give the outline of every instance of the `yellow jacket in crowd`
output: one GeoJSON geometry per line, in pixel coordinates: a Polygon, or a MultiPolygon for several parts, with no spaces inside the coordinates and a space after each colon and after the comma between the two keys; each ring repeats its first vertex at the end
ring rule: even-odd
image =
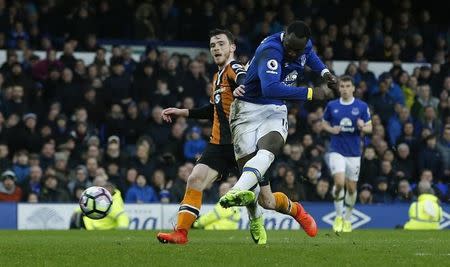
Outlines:
{"type": "Polygon", "coordinates": [[[442,209],[439,204],[439,201],[437,197],[431,194],[421,194],[416,202],[412,203],[409,209],[409,216],[410,220],[405,224],[404,229],[409,230],[438,230],[442,216],[442,209]]]}
{"type": "Polygon", "coordinates": [[[194,228],[203,228],[207,230],[237,230],[239,226],[239,221],[241,217],[239,208],[236,207],[224,208],[217,202],[213,210],[199,217],[194,224],[194,228]]]}

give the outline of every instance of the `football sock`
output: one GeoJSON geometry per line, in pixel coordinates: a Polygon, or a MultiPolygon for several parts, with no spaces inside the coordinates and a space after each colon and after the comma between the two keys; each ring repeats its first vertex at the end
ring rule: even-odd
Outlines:
{"type": "Polygon", "coordinates": [[[356,191],[351,194],[347,191],[345,195],[344,205],[346,206],[345,220],[350,221],[352,215],[352,211],[356,201],[356,197],[357,195],[356,191]]]}
{"type": "Polygon", "coordinates": [[[261,216],[262,216],[262,209],[258,203],[258,198],[260,190],[260,188],[258,184],[255,189],[253,191],[255,194],[255,202],[250,204],[246,206],[248,213],[250,221],[251,220],[258,218],[261,216]]]}
{"type": "Polygon", "coordinates": [[[342,188],[336,197],[335,191],[335,187],[333,187],[332,194],[334,198],[334,204],[336,212],[336,216],[342,216],[343,212],[344,200],[344,191],[342,188]]]}
{"type": "Polygon", "coordinates": [[[238,181],[232,189],[250,190],[256,184],[263,181],[263,177],[265,173],[272,163],[275,157],[274,154],[267,150],[260,149],[255,156],[246,163],[243,168],[243,172],[238,181]]]}
{"type": "Polygon", "coordinates": [[[202,201],[202,192],[191,188],[186,188],[186,192],[179,208],[178,215],[177,225],[176,230],[184,230],[189,231],[192,225],[196,219],[198,217],[202,201]]]}
{"type": "Polygon", "coordinates": [[[273,195],[275,199],[275,210],[280,213],[287,214],[292,216],[296,216],[298,211],[298,207],[292,203],[292,202],[284,193],[280,192],[274,192],[273,195]]]}

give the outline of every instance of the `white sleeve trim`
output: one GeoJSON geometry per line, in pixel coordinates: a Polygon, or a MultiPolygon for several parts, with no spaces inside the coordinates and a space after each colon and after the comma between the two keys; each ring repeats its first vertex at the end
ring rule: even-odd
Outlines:
{"type": "Polygon", "coordinates": [[[325,74],[326,73],[328,72],[329,73],[331,72],[326,68],[322,70],[321,73],[322,78],[325,74]]]}

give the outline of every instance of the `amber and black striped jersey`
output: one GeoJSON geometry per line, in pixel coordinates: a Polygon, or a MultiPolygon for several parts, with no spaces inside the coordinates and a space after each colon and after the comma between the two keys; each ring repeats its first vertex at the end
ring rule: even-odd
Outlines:
{"type": "Polygon", "coordinates": [[[210,139],[210,143],[215,144],[231,144],[232,142],[231,133],[229,123],[230,106],[234,99],[233,92],[238,85],[237,81],[239,76],[246,73],[245,69],[242,64],[236,61],[232,61],[215,74],[213,80],[212,92],[210,101],[214,106],[213,125],[210,139]]]}

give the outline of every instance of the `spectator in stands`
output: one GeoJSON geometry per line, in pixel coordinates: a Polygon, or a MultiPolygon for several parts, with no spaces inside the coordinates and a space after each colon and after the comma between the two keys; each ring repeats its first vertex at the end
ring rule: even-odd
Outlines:
{"type": "MultiPolygon", "coordinates": [[[[430,183],[432,190],[433,188],[434,193],[438,198],[442,200],[446,200],[445,193],[448,188],[446,185],[434,179],[434,176],[431,170],[427,169],[423,169],[421,173],[419,178],[419,182],[424,181],[430,183]]],[[[419,196],[417,185],[419,185],[416,183],[411,185],[412,189],[416,196],[419,196]]]]}
{"type": "Polygon", "coordinates": [[[43,81],[47,79],[49,74],[49,70],[53,68],[60,70],[64,69],[63,68],[63,63],[56,58],[56,51],[53,49],[51,49],[47,51],[46,55],[46,59],[40,61],[33,65],[32,70],[32,77],[37,80],[39,81],[43,81]]]}
{"type": "Polygon", "coordinates": [[[55,176],[58,180],[58,185],[62,188],[66,188],[69,181],[69,177],[68,154],[64,152],[59,152],[55,153],[55,162],[54,166],[55,172],[55,176]]]}
{"type": "Polygon", "coordinates": [[[446,178],[447,181],[450,181],[450,124],[446,124],[443,131],[441,139],[439,141],[437,146],[442,156],[443,168],[443,173],[446,178]]]}
{"type": "Polygon", "coordinates": [[[395,176],[402,179],[411,180],[415,178],[416,174],[415,170],[416,168],[415,163],[411,156],[409,146],[405,143],[400,143],[397,147],[397,157],[394,163],[395,176]]]}
{"type": "Polygon", "coordinates": [[[91,157],[86,159],[86,165],[85,163],[88,173],[88,180],[93,181],[96,176],[97,170],[99,168],[98,161],[95,157],[91,157]]]}
{"type": "Polygon", "coordinates": [[[31,167],[30,168],[30,174],[21,185],[21,187],[23,190],[23,195],[22,200],[27,200],[30,194],[34,193],[35,194],[39,195],[41,191],[42,187],[42,174],[43,176],[42,169],[38,166],[33,166],[31,167]]]}
{"type": "Polygon", "coordinates": [[[391,162],[387,160],[383,160],[381,161],[380,170],[380,175],[388,179],[388,183],[390,183],[394,181],[396,179],[394,170],[391,162]]]}
{"type": "Polygon", "coordinates": [[[164,107],[168,107],[175,106],[177,101],[177,97],[175,93],[176,92],[171,92],[168,86],[167,80],[164,78],[158,78],[156,82],[156,89],[151,95],[151,102],[154,106],[156,104],[164,107]]]}
{"type": "Polygon", "coordinates": [[[25,95],[24,88],[20,85],[14,85],[12,86],[11,87],[11,93],[9,97],[5,99],[5,110],[7,115],[14,114],[18,114],[16,115],[22,116],[26,111],[28,103],[25,100],[25,95]]]}
{"type": "Polygon", "coordinates": [[[331,203],[333,201],[333,197],[331,196],[330,189],[330,184],[329,180],[324,178],[320,178],[317,183],[316,186],[315,191],[310,196],[307,201],[322,202],[327,202],[331,203]]]}
{"type": "Polygon", "coordinates": [[[166,144],[163,149],[163,151],[170,154],[174,156],[176,161],[181,162],[184,158],[184,138],[185,126],[181,123],[177,121],[177,122],[173,124],[169,138],[166,144]]]}
{"type": "Polygon", "coordinates": [[[442,123],[438,117],[436,116],[436,112],[434,108],[431,106],[426,106],[424,109],[423,117],[420,121],[420,129],[426,128],[430,130],[431,130],[431,132],[437,135],[441,133],[442,131],[442,123]]]}
{"type": "Polygon", "coordinates": [[[153,64],[147,63],[143,67],[143,73],[136,72],[135,79],[133,83],[132,91],[132,95],[135,100],[139,102],[144,101],[149,101],[153,94],[153,90],[156,86],[155,72],[153,64]]]}
{"type": "Polygon", "coordinates": [[[201,72],[201,63],[197,61],[192,61],[189,65],[189,72],[188,72],[183,80],[182,85],[183,89],[182,93],[182,97],[189,96],[191,96],[195,98],[193,99],[201,98],[204,91],[204,87],[205,89],[207,84],[207,79],[205,78],[201,72]]]}
{"type": "Polygon", "coordinates": [[[172,203],[180,203],[183,198],[187,181],[187,179],[190,173],[189,163],[179,166],[178,170],[177,177],[174,181],[173,184],[170,188],[171,200],[172,203]]]}
{"type": "Polygon", "coordinates": [[[106,136],[110,136],[114,135],[119,136],[121,135],[125,126],[125,116],[122,109],[121,105],[117,104],[113,104],[111,107],[111,110],[107,117],[105,125],[106,131],[106,136]]]}
{"type": "Polygon", "coordinates": [[[437,147],[437,140],[436,135],[431,134],[425,138],[425,146],[420,152],[418,156],[418,160],[417,161],[419,170],[430,169],[434,177],[440,177],[443,173],[443,157],[441,153],[437,147]]]}
{"type": "Polygon", "coordinates": [[[0,142],[0,172],[2,172],[4,171],[11,166],[11,162],[9,159],[9,149],[7,144],[3,143],[0,142]]]}
{"type": "Polygon", "coordinates": [[[1,178],[0,189],[0,202],[18,202],[21,200],[22,196],[22,189],[18,186],[16,184],[16,176],[14,172],[9,170],[8,170],[4,172],[3,172],[0,178],[1,178]]]}
{"type": "Polygon", "coordinates": [[[130,165],[134,167],[138,172],[140,174],[144,175],[144,177],[151,177],[152,174],[155,168],[155,159],[150,156],[150,145],[148,142],[144,141],[138,141],[137,149],[136,152],[136,156],[131,159],[130,165]]]}
{"type": "Polygon", "coordinates": [[[397,110],[396,114],[390,117],[387,126],[387,130],[389,138],[389,142],[392,147],[396,144],[397,140],[401,135],[403,126],[406,122],[413,122],[409,109],[406,107],[399,107],[397,110]]]}
{"type": "Polygon", "coordinates": [[[410,203],[415,200],[415,197],[412,191],[409,181],[405,179],[401,179],[403,180],[400,180],[397,186],[397,192],[394,201],[396,203],[410,203]]]}
{"type": "Polygon", "coordinates": [[[92,182],[88,180],[88,173],[87,168],[83,165],[79,165],[75,168],[74,175],[76,177],[72,177],[70,182],[68,183],[67,187],[69,191],[69,192],[72,196],[76,196],[76,189],[79,188],[88,188],[92,186],[92,182]]]}
{"type": "Polygon", "coordinates": [[[433,96],[432,97],[430,86],[427,84],[423,84],[418,87],[418,92],[417,97],[412,107],[411,108],[411,113],[413,117],[420,119],[422,119],[424,115],[426,107],[431,106],[437,113],[437,109],[439,104],[439,99],[433,96]]]}
{"type": "Polygon", "coordinates": [[[306,196],[305,188],[299,183],[299,179],[296,178],[295,175],[294,171],[292,169],[288,169],[285,174],[281,183],[279,183],[276,189],[276,191],[282,192],[288,196],[288,197],[294,201],[303,201],[307,199],[307,194],[306,196]]]}
{"type": "Polygon", "coordinates": [[[372,204],[373,200],[373,194],[372,196],[373,189],[372,185],[368,184],[364,184],[360,187],[359,194],[359,203],[362,204],[372,204]]]}
{"type": "Polygon", "coordinates": [[[104,87],[106,88],[107,92],[107,99],[111,99],[112,103],[120,103],[126,105],[131,101],[131,78],[126,72],[125,74],[125,69],[123,65],[120,61],[115,61],[117,62],[113,62],[112,68],[112,72],[111,76],[106,79],[104,83],[104,87]]]}
{"type": "Polygon", "coordinates": [[[167,183],[166,176],[163,170],[159,169],[157,169],[153,174],[151,181],[152,186],[155,190],[159,197],[161,203],[169,203],[170,201],[170,193],[168,189],[167,188],[167,183]]]}
{"type": "Polygon", "coordinates": [[[375,93],[369,100],[369,105],[373,106],[374,110],[380,117],[384,124],[385,123],[386,123],[391,116],[394,115],[395,110],[394,112],[395,99],[388,93],[389,91],[388,83],[386,81],[382,80],[379,83],[379,92],[375,93]]]}
{"type": "Polygon", "coordinates": [[[375,193],[373,197],[373,202],[375,203],[379,203],[388,204],[392,202],[392,197],[389,191],[389,180],[388,178],[383,176],[379,176],[376,180],[376,188],[375,193]]]}
{"type": "Polygon", "coordinates": [[[207,143],[201,136],[201,130],[199,127],[195,126],[189,131],[187,136],[187,140],[184,145],[184,157],[190,161],[194,161],[198,159],[205,148],[207,143]]]}
{"type": "Polygon", "coordinates": [[[377,158],[375,150],[373,146],[367,146],[364,150],[364,152],[361,164],[361,169],[359,177],[359,183],[362,184],[371,184],[371,185],[375,184],[375,179],[379,174],[380,170],[379,165],[380,167],[380,163],[377,158]]]}
{"type": "Polygon", "coordinates": [[[44,178],[43,185],[44,185],[42,189],[41,190],[39,198],[41,202],[70,202],[71,199],[67,191],[64,189],[59,188],[58,182],[58,178],[56,176],[52,175],[48,175],[44,178]]]}
{"type": "Polygon", "coordinates": [[[28,164],[29,156],[28,157],[28,152],[25,150],[19,150],[21,151],[16,152],[14,156],[12,170],[15,174],[16,180],[17,178],[17,183],[19,184],[23,183],[30,172],[30,168],[28,164]]]}
{"type": "Polygon", "coordinates": [[[355,77],[355,84],[359,84],[360,81],[364,81],[366,83],[368,90],[368,92],[374,92],[375,88],[377,85],[377,80],[373,72],[368,69],[369,62],[366,58],[362,58],[359,62],[358,67],[358,71],[355,77]]]}
{"type": "Polygon", "coordinates": [[[28,113],[23,116],[24,126],[23,130],[22,131],[22,140],[24,148],[28,151],[32,153],[35,153],[40,151],[41,147],[41,137],[39,131],[38,133],[37,124],[37,115],[34,113],[28,113]]]}
{"type": "Polygon", "coordinates": [[[127,203],[147,203],[158,202],[159,200],[158,196],[153,188],[149,185],[147,185],[147,181],[145,177],[142,175],[138,175],[136,181],[136,183],[129,188],[126,194],[125,201],[127,203]]]}
{"type": "Polygon", "coordinates": [[[74,53],[74,47],[73,42],[69,41],[68,41],[64,43],[63,52],[59,59],[64,66],[73,70],[74,70],[75,65],[77,60],[76,59],[73,53],[74,53]]]}

